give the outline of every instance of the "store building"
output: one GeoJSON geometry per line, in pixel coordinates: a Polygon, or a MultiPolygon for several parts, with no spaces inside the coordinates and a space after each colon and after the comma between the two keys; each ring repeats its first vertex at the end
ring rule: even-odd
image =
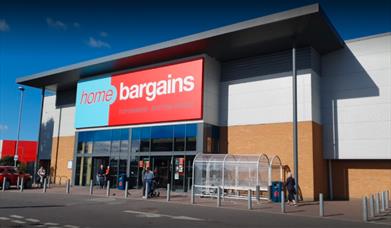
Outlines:
{"type": "Polygon", "coordinates": [[[18,79],[17,83],[43,89],[42,122],[40,134],[40,153],[51,154],[51,175],[56,183],[70,177],[75,185],[87,185],[95,176],[99,164],[110,165],[114,183],[118,175],[125,174],[130,178],[132,186],[139,186],[142,167],[157,169],[164,185],[170,182],[175,190],[187,190],[192,178],[192,161],[198,153],[265,154],[271,157],[278,154],[287,171],[297,168],[300,191],[305,200],[316,199],[320,191],[337,199],[353,198],[391,188],[391,32],[347,41],[342,40],[318,4],[314,4],[238,23],[177,39],[84,62],[18,79]],[[294,162],[294,107],[297,107],[298,151],[297,167],[294,162]],[[297,85],[293,87],[292,79],[297,73],[297,85]],[[45,91],[53,91],[55,95],[45,97],[45,91]],[[297,91],[297,102],[293,102],[293,91],[297,91]]]}

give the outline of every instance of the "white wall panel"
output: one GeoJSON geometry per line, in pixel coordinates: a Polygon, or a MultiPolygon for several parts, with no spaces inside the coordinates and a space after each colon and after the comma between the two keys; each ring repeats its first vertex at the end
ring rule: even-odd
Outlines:
{"type": "Polygon", "coordinates": [[[334,52],[322,57],[322,75],[321,79],[322,109],[322,119],[324,123],[324,155],[326,158],[345,159],[391,159],[391,37],[391,33],[381,36],[377,36],[364,39],[358,39],[347,43],[347,47],[341,50],[334,52]]]}
{"type": "MultiPolygon", "coordinates": [[[[266,76],[254,77],[250,79],[245,79],[226,82],[221,82],[221,115],[220,117],[222,125],[236,125],[259,124],[269,123],[292,122],[292,76],[285,76],[277,77],[274,75],[268,75],[266,76]]],[[[312,74],[299,74],[298,79],[298,120],[303,121],[312,120],[312,100],[311,96],[312,90],[311,82],[312,74]]]]}

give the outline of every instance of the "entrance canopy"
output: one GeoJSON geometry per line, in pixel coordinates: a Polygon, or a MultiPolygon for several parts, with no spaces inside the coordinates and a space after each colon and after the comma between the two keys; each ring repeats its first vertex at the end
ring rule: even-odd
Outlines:
{"type": "Polygon", "coordinates": [[[255,190],[258,185],[261,191],[268,191],[270,186],[273,181],[282,181],[282,165],[280,159],[276,156],[270,161],[266,154],[252,155],[217,154],[216,154],[198,154],[195,158],[193,164],[193,183],[195,194],[203,196],[214,195],[218,186],[224,191],[225,190],[247,191],[249,189],[255,190]]]}
{"type": "Polygon", "coordinates": [[[78,80],[98,75],[150,65],[201,54],[206,54],[222,62],[245,57],[271,53],[290,49],[294,40],[296,47],[312,47],[321,55],[344,47],[344,43],[318,4],[313,4],[245,21],[172,40],[91,60],[16,79],[18,83],[34,87],[52,90],[67,90],[75,88],[78,80]]]}

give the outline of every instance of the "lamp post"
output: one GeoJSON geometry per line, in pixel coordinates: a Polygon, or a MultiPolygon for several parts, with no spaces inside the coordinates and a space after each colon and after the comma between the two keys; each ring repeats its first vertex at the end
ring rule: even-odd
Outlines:
{"type": "Polygon", "coordinates": [[[18,150],[20,134],[21,120],[22,114],[23,96],[24,88],[23,86],[19,86],[18,88],[20,91],[20,99],[19,110],[18,123],[17,138],[15,151],[14,162],[14,167],[16,167],[18,159],[18,150]]]}

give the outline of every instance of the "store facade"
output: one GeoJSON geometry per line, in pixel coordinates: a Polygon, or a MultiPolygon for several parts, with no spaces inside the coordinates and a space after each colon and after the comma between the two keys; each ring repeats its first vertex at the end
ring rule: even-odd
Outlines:
{"type": "Polygon", "coordinates": [[[54,182],[61,183],[70,178],[75,185],[87,185],[96,178],[97,167],[101,164],[111,167],[112,183],[114,187],[119,176],[124,174],[129,178],[132,187],[139,187],[142,170],[148,166],[159,174],[162,187],[169,183],[178,191],[187,191],[191,182],[191,166],[195,156],[201,153],[264,154],[268,157],[278,156],[284,166],[284,175],[290,171],[297,175],[300,193],[304,199],[316,199],[321,192],[333,199],[358,198],[365,194],[391,189],[389,178],[391,174],[391,131],[390,118],[391,114],[390,79],[391,34],[387,33],[348,41],[342,40],[318,4],[314,4],[270,15],[146,47],[121,53],[18,79],[18,83],[43,89],[40,144],[50,142],[51,161],[50,170],[54,182]],[[44,91],[52,91],[52,96],[47,96],[44,91]]]}

